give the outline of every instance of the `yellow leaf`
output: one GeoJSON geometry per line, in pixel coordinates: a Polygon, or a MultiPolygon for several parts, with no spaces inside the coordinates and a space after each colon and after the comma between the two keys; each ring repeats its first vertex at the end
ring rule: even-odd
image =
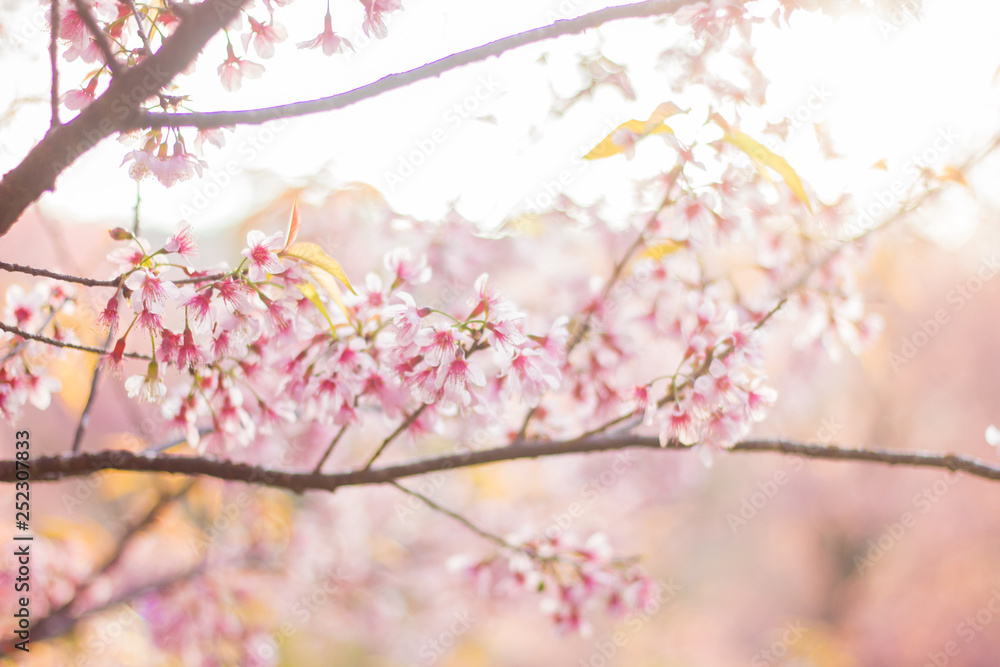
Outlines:
{"type": "Polygon", "coordinates": [[[300,224],[300,217],[297,208],[297,199],[294,200],[288,228],[286,235],[286,242],[283,250],[287,250],[297,237],[300,224]]]}
{"type": "Polygon", "coordinates": [[[353,321],[350,311],[345,304],[337,281],[332,278],[329,273],[315,267],[311,266],[307,268],[311,276],[320,286],[324,288],[338,307],[343,313],[349,322],[353,321]]]}
{"type": "Polygon", "coordinates": [[[713,114],[712,118],[725,132],[722,140],[734,145],[749,156],[756,169],[769,180],[765,167],[769,167],[778,173],[796,196],[807,208],[812,213],[811,204],[798,176],[787,161],[739,130],[729,125],[717,114],[713,114]]]}
{"type": "Polygon", "coordinates": [[[620,138],[625,131],[636,135],[636,142],[652,134],[667,133],[673,134],[673,130],[662,122],[669,116],[687,112],[668,102],[658,106],[646,121],[633,119],[621,124],[588,153],[583,157],[588,160],[599,159],[613,156],[625,151],[625,145],[615,140],[620,138]]]}
{"type": "Polygon", "coordinates": [[[649,258],[658,261],[664,257],[678,251],[684,246],[682,244],[672,240],[667,240],[647,247],[640,255],[641,258],[649,258]]]}
{"type": "Polygon", "coordinates": [[[325,306],[320,298],[316,287],[311,283],[301,283],[295,285],[310,302],[312,302],[323,315],[327,322],[335,339],[337,336],[336,331],[333,323],[325,306]]]}
{"type": "Polygon", "coordinates": [[[888,171],[888,167],[887,162],[885,158],[879,160],[870,167],[873,169],[879,169],[884,171],[888,171]]]}
{"type": "Polygon", "coordinates": [[[327,272],[346,286],[353,294],[357,294],[351,284],[346,274],[339,263],[327,254],[319,245],[309,242],[299,242],[290,245],[279,254],[283,256],[288,256],[299,259],[327,272]]]}

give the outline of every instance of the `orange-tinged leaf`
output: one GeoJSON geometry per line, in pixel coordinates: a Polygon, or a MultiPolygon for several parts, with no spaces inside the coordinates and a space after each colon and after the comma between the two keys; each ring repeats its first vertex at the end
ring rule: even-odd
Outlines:
{"type": "Polygon", "coordinates": [[[961,170],[951,166],[947,166],[938,174],[938,178],[944,181],[951,181],[967,187],[968,185],[961,170]]]}
{"type": "Polygon", "coordinates": [[[297,199],[293,201],[292,210],[286,235],[286,242],[283,250],[287,250],[290,245],[295,242],[298,234],[300,223],[300,217],[297,208],[297,199]]]}
{"type": "Polygon", "coordinates": [[[328,323],[335,339],[337,336],[335,327],[324,304],[320,298],[316,287],[311,283],[307,283],[296,284],[296,286],[309,301],[313,303],[322,314],[328,323]]]}
{"type": "Polygon", "coordinates": [[[667,117],[686,112],[671,102],[667,102],[658,106],[646,121],[634,119],[621,124],[588,153],[583,157],[588,160],[599,159],[613,156],[625,151],[626,147],[618,141],[624,132],[629,132],[637,136],[636,142],[652,134],[668,133],[673,134],[673,130],[663,122],[667,117]]]}
{"type": "Polygon", "coordinates": [[[796,196],[807,208],[812,213],[811,204],[798,176],[787,161],[739,130],[725,122],[718,114],[713,114],[712,118],[724,131],[723,141],[732,144],[748,155],[758,172],[769,180],[765,167],[769,167],[778,173],[796,196]]]}
{"type": "Polygon", "coordinates": [[[357,294],[340,264],[326,253],[319,245],[311,242],[299,242],[290,245],[279,254],[302,260],[328,273],[346,286],[353,294],[357,294]]]}
{"type": "Polygon", "coordinates": [[[882,158],[872,165],[871,166],[872,169],[879,169],[884,171],[888,171],[887,159],[882,158]]]}

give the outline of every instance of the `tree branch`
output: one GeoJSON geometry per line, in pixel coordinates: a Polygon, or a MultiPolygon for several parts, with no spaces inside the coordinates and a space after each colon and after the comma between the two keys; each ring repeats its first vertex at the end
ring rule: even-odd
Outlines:
{"type": "Polygon", "coordinates": [[[111,43],[107,35],[100,27],[97,23],[87,3],[82,0],[72,0],[78,15],[85,25],[101,52],[107,65],[113,76],[119,75],[122,71],[122,65],[116,59],[112,49],[111,43]]]}
{"type": "MultiPolygon", "coordinates": [[[[60,341],[44,336],[24,331],[16,327],[0,322],[0,330],[2,330],[20,337],[33,340],[57,347],[93,353],[101,355],[105,355],[107,351],[99,348],[72,343],[65,341],[60,341]]],[[[136,359],[150,360],[151,356],[138,353],[129,352],[125,352],[123,356],[136,359]]]]}
{"type": "Polygon", "coordinates": [[[206,0],[199,5],[185,7],[182,22],[157,52],[114,77],[107,90],[70,121],[51,129],[31,150],[18,166],[6,173],[0,183],[0,236],[7,233],[29,205],[35,201],[45,192],[55,189],[55,180],[67,167],[109,135],[136,123],[127,121],[140,114],[139,105],[159,91],[194,60],[210,39],[234,18],[248,0],[206,0]]]}
{"type": "MultiPolygon", "coordinates": [[[[137,454],[122,450],[111,450],[67,456],[42,457],[31,462],[32,481],[43,482],[82,476],[108,469],[128,471],[210,476],[220,479],[287,489],[299,493],[309,490],[334,491],[340,487],[381,484],[425,474],[507,461],[632,448],[661,449],[657,436],[620,436],[533,443],[516,442],[503,447],[438,456],[386,467],[329,474],[281,471],[230,461],[199,457],[137,454]]],[[[936,468],[962,472],[989,480],[1000,481],[1000,467],[964,455],[847,448],[833,445],[812,444],[780,439],[751,439],[736,443],[731,452],[769,452],[828,460],[854,461],[936,468]]],[[[16,482],[16,461],[0,461],[0,482],[16,482]]],[[[689,446],[671,442],[666,450],[687,450],[689,446]]]]}
{"type": "Polygon", "coordinates": [[[59,0],[51,0],[50,9],[50,34],[49,51],[51,75],[50,103],[51,113],[50,129],[60,125],[59,112],[59,81],[58,58],[58,42],[61,18],[59,0]]]}
{"type": "Polygon", "coordinates": [[[648,0],[644,2],[611,7],[506,37],[465,51],[459,52],[405,72],[388,75],[370,84],[336,95],[261,109],[196,113],[141,113],[130,119],[134,123],[126,129],[162,127],[193,127],[205,129],[237,125],[255,125],[278,119],[295,117],[339,109],[393,90],[408,86],[419,81],[439,76],[447,71],[487,59],[526,45],[567,35],[579,34],[614,20],[670,15],[685,5],[693,4],[694,0],[648,0]]]}

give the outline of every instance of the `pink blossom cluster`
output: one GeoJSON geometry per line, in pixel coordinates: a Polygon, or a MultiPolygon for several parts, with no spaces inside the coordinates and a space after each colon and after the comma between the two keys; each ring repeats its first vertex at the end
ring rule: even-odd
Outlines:
{"type": "Polygon", "coordinates": [[[657,584],[645,575],[632,559],[617,559],[604,533],[594,533],[583,542],[570,534],[521,540],[515,539],[501,552],[480,560],[464,555],[454,556],[448,563],[449,568],[467,578],[480,593],[485,595],[504,596],[521,592],[542,594],[541,609],[553,622],[559,632],[586,636],[592,632],[587,613],[604,611],[616,617],[646,609],[653,599],[657,584]]]}
{"type": "MultiPolygon", "coordinates": [[[[62,383],[48,371],[50,358],[65,356],[65,351],[47,344],[5,332],[0,332],[0,346],[7,349],[0,358],[0,414],[7,420],[16,421],[27,403],[40,410],[48,409],[53,394],[59,392],[62,383]]],[[[20,284],[12,284],[6,291],[2,320],[22,330],[63,343],[75,343],[79,342],[73,329],[62,324],[61,316],[70,316],[75,312],[76,300],[73,290],[65,285],[49,281],[35,283],[27,292],[20,284]]]]}

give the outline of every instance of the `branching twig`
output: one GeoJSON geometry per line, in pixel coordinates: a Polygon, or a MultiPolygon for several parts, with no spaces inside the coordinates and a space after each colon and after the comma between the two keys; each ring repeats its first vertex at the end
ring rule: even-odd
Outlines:
{"type": "Polygon", "coordinates": [[[563,36],[578,34],[615,20],[669,15],[697,0],[647,0],[647,1],[607,8],[506,37],[468,50],[456,53],[408,71],[389,75],[370,84],[342,93],[318,99],[253,110],[208,112],[204,113],[142,113],[129,119],[127,129],[166,127],[193,127],[204,129],[238,125],[255,125],[283,118],[290,118],[339,109],[393,90],[405,87],[422,80],[438,77],[445,72],[494,57],[522,46],[563,36]]]}
{"type": "MultiPolygon", "coordinates": [[[[7,332],[24,338],[33,340],[57,347],[82,351],[101,355],[105,355],[106,351],[99,348],[61,341],[24,331],[16,327],[0,322],[0,329],[7,332]]],[[[130,358],[150,360],[150,356],[138,353],[126,352],[122,355],[130,358]]]]}
{"type": "Polygon", "coordinates": [[[315,467],[313,471],[315,473],[320,473],[323,466],[328,458],[332,453],[333,450],[347,430],[348,424],[344,424],[335,436],[315,467]]]}
{"type": "Polygon", "coordinates": [[[390,443],[411,425],[420,415],[426,408],[428,404],[423,404],[412,413],[398,426],[396,430],[385,439],[367,462],[362,470],[368,471],[390,443]]]}
{"type": "Polygon", "coordinates": [[[440,505],[430,498],[422,494],[407,488],[396,482],[390,482],[391,485],[405,493],[414,497],[420,500],[430,508],[453,519],[467,527],[471,531],[503,548],[514,550],[519,550],[500,537],[483,530],[461,515],[440,505]]]}
{"type": "Polygon", "coordinates": [[[129,7],[136,21],[138,34],[142,42],[146,52],[146,56],[152,54],[153,52],[148,36],[143,26],[143,17],[133,0],[124,0],[125,4],[129,7]]]}
{"type": "MultiPolygon", "coordinates": [[[[83,437],[89,422],[90,411],[94,403],[102,370],[100,362],[95,365],[91,382],[87,401],[81,413],[75,433],[71,449],[72,453],[78,453],[82,445],[83,437]]],[[[105,354],[114,339],[110,331],[103,346],[105,354]]]]}

